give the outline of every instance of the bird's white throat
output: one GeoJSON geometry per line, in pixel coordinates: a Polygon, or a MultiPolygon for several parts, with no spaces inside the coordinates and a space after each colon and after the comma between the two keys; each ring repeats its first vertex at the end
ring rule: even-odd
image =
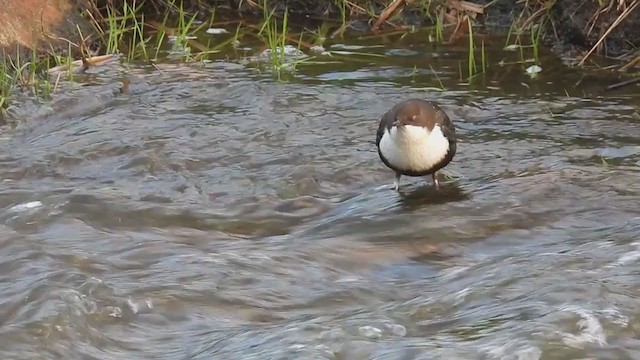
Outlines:
{"type": "Polygon", "coordinates": [[[443,159],[446,155],[449,149],[449,142],[442,132],[440,126],[436,125],[431,131],[424,127],[411,125],[406,125],[402,127],[394,127],[385,131],[380,142],[380,151],[387,161],[395,167],[405,170],[420,171],[426,171],[430,169],[443,159]]]}

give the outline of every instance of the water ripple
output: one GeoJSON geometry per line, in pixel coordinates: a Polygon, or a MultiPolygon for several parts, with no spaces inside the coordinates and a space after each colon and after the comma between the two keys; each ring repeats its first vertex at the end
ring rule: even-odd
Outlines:
{"type": "MultiPolygon", "coordinates": [[[[1,140],[0,232],[0,332],[5,340],[0,352],[5,358],[96,359],[291,359],[396,359],[469,358],[500,359],[637,358],[640,349],[635,339],[639,284],[635,268],[640,254],[637,236],[640,226],[637,137],[632,108],[614,99],[582,99],[548,94],[521,96],[502,90],[475,93],[451,82],[452,91],[428,92],[403,85],[410,71],[406,67],[365,65],[313,74],[311,70],[290,82],[274,82],[239,64],[218,61],[204,65],[160,65],[162,73],[134,67],[125,74],[132,79],[131,91],[122,95],[113,90],[113,73],[123,75],[123,68],[91,74],[95,85],[68,89],[75,101],[58,99],[44,116],[36,116],[1,140]],[[428,186],[428,179],[404,178],[401,192],[390,190],[394,175],[379,162],[373,140],[379,116],[398,100],[425,95],[441,103],[459,126],[460,152],[446,171],[459,175],[438,191],[428,186]]],[[[409,61],[413,56],[405,51],[395,57],[409,61]]]]}

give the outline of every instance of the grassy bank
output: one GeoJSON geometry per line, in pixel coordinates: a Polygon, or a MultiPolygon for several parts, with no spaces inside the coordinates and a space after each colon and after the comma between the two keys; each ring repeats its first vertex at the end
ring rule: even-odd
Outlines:
{"type": "Polygon", "coordinates": [[[520,62],[536,64],[540,44],[546,44],[571,57],[570,64],[577,66],[594,66],[595,60],[607,57],[616,61],[610,69],[629,71],[635,69],[640,62],[637,46],[640,6],[640,0],[594,0],[585,6],[583,1],[439,0],[169,0],[89,0],[80,10],[96,31],[92,34],[82,34],[83,43],[70,43],[66,54],[55,51],[40,53],[33,51],[30,57],[5,54],[0,64],[0,108],[4,113],[17,89],[45,98],[57,90],[57,84],[63,76],[72,77],[74,73],[93,66],[105,54],[120,54],[129,62],[154,63],[160,61],[201,61],[226,48],[238,48],[246,41],[261,41],[265,49],[255,61],[264,61],[278,78],[283,72],[295,70],[298,61],[309,61],[313,58],[297,58],[298,53],[323,54],[325,39],[353,35],[371,38],[401,37],[407,33],[420,31],[431,42],[445,44],[463,44],[468,47],[468,62],[460,65],[461,78],[470,78],[492,66],[486,59],[481,33],[488,31],[502,31],[506,33],[505,50],[520,52],[520,62]],[[211,37],[208,43],[200,43],[195,35],[203,32],[225,36],[211,37]],[[631,28],[634,36],[624,36],[631,28]],[[581,8],[573,8],[577,4],[583,4],[581,8]],[[51,67],[57,67],[55,72],[50,71],[51,67]]]}
{"type": "MultiPolygon", "coordinates": [[[[287,21],[294,31],[326,37],[335,37],[350,33],[361,35],[383,35],[415,31],[419,29],[433,29],[435,42],[450,43],[460,41],[474,31],[504,31],[517,40],[533,34],[537,42],[564,50],[573,49],[581,67],[596,56],[632,59],[640,43],[640,34],[636,30],[640,24],[640,0],[548,0],[366,0],[148,0],[144,1],[92,0],[92,7],[85,11],[100,32],[102,42],[107,42],[106,52],[119,48],[122,52],[120,41],[128,31],[143,42],[143,31],[147,34],[183,35],[196,31],[204,25],[211,27],[226,27],[237,25],[237,31],[243,35],[260,28],[259,35],[264,34],[264,23],[287,21]]],[[[308,43],[289,38],[289,42],[308,47],[308,43]]],[[[289,26],[276,30],[288,32],[289,26]]]]}

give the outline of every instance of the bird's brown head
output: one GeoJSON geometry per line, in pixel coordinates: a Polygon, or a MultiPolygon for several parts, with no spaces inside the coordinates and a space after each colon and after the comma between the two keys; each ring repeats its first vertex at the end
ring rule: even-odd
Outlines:
{"type": "Polygon", "coordinates": [[[424,127],[431,131],[437,123],[442,122],[442,118],[446,116],[443,111],[438,108],[438,107],[427,102],[415,100],[410,100],[398,105],[396,110],[393,125],[401,127],[403,126],[410,125],[424,127]]]}

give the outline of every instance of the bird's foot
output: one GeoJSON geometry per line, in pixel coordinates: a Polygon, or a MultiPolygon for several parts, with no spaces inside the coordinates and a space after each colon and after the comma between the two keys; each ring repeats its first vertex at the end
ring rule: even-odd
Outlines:
{"type": "Polygon", "coordinates": [[[396,174],[396,177],[393,185],[393,189],[394,191],[398,191],[399,189],[400,178],[401,176],[400,174],[396,174]]]}
{"type": "Polygon", "coordinates": [[[436,190],[440,189],[440,185],[438,180],[437,179],[436,174],[435,172],[432,176],[434,186],[436,190]]]}

